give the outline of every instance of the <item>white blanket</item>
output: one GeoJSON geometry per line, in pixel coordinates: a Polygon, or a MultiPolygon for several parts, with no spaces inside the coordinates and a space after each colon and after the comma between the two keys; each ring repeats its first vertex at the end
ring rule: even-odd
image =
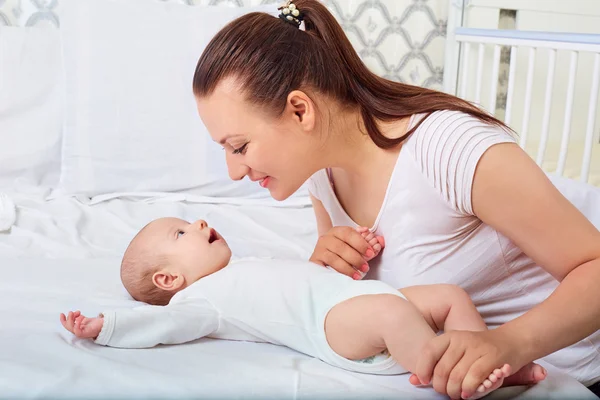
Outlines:
{"type": "MultiPolygon", "coordinates": [[[[275,398],[279,399],[346,398],[366,399],[375,398],[442,398],[430,388],[412,388],[407,376],[374,376],[347,372],[288,349],[274,345],[204,339],[188,344],[141,350],[127,350],[102,347],[85,340],[79,340],[63,329],[58,318],[60,312],[77,309],[88,315],[94,315],[104,308],[135,306],[120,284],[118,271],[121,253],[134,233],[151,219],[169,215],[189,219],[204,218],[225,236],[237,257],[250,255],[307,259],[317,238],[311,208],[279,208],[255,206],[234,206],[161,201],[154,203],[117,199],[90,206],[71,199],[62,199],[46,202],[38,195],[12,197],[17,205],[17,222],[10,233],[0,233],[0,316],[0,398],[233,398],[275,398]]],[[[596,398],[576,381],[546,365],[549,371],[548,380],[531,388],[500,389],[492,398],[511,396],[522,398],[596,398]]]]}

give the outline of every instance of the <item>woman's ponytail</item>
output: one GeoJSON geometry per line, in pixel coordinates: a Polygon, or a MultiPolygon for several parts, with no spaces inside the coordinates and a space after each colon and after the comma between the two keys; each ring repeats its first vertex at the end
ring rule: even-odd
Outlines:
{"type": "Polygon", "coordinates": [[[402,137],[391,139],[383,135],[378,127],[378,121],[393,121],[419,113],[429,114],[439,110],[452,110],[465,112],[494,125],[506,127],[502,122],[468,102],[445,93],[392,81],[380,77],[369,70],[359,57],[337,20],[319,0],[293,0],[294,7],[300,12],[304,28],[264,13],[250,13],[235,20],[222,29],[211,41],[198,62],[194,79],[194,93],[200,97],[210,94],[220,80],[230,76],[236,77],[244,90],[249,101],[263,106],[276,115],[283,112],[288,95],[292,90],[308,88],[327,95],[343,103],[359,107],[367,132],[376,145],[382,148],[390,148],[402,142],[418,125],[402,137]]]}

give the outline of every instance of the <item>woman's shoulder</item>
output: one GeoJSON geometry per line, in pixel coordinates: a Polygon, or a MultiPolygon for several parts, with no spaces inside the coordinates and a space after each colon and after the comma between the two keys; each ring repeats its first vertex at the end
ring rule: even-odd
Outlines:
{"type": "Polygon", "coordinates": [[[435,132],[442,132],[456,135],[470,130],[474,130],[495,133],[499,131],[511,136],[508,129],[482,120],[474,115],[462,111],[448,110],[440,110],[427,114],[418,114],[414,115],[411,121],[411,128],[420,123],[415,132],[420,132],[424,134],[435,132]]]}
{"type": "Polygon", "coordinates": [[[466,150],[482,142],[515,142],[514,138],[511,132],[507,128],[484,121],[473,115],[464,112],[451,110],[441,110],[426,114],[415,114],[411,121],[410,129],[417,126],[415,130],[407,140],[405,145],[413,150],[420,157],[439,154],[442,150],[454,152],[466,150]]]}
{"type": "Polygon", "coordinates": [[[442,110],[434,112],[429,115],[417,114],[413,120],[413,126],[421,122],[403,146],[403,152],[413,159],[415,164],[428,182],[456,209],[465,214],[473,214],[470,202],[473,176],[479,160],[485,151],[495,144],[504,143],[514,143],[514,138],[507,128],[492,124],[481,120],[475,116],[459,111],[442,110]]]}

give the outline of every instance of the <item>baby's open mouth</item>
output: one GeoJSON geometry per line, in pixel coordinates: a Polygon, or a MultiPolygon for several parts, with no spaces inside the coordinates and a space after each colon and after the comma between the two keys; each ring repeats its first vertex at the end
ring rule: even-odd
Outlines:
{"type": "Polygon", "coordinates": [[[218,240],[218,236],[215,230],[214,229],[210,229],[210,233],[208,241],[209,243],[210,244],[217,240],[218,240]]]}

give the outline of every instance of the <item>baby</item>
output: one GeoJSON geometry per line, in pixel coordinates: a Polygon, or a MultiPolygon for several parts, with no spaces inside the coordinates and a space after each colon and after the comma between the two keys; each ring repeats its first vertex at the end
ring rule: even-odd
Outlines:
{"type": "MultiPolygon", "coordinates": [[[[125,348],[146,348],[161,344],[183,343],[203,337],[271,343],[288,347],[350,371],[375,374],[397,374],[414,371],[420,351],[427,342],[442,330],[485,330],[486,326],[467,294],[458,287],[450,285],[435,285],[408,287],[399,291],[377,280],[355,280],[332,270],[306,261],[299,261],[247,258],[230,262],[231,251],[223,238],[203,220],[191,223],[175,218],[163,218],[151,222],[136,235],[125,252],[121,267],[121,278],[125,287],[134,299],[151,305],[106,312],[95,318],[87,318],[77,311],[59,315],[63,326],[78,337],[93,339],[97,344],[125,348]]],[[[509,364],[493,370],[472,398],[479,398],[498,388],[511,373],[509,364]]],[[[513,384],[538,382],[546,377],[546,371],[539,365],[531,364],[509,378],[513,384]]],[[[366,229],[358,229],[373,249],[381,249],[375,236],[366,229]]]]}

